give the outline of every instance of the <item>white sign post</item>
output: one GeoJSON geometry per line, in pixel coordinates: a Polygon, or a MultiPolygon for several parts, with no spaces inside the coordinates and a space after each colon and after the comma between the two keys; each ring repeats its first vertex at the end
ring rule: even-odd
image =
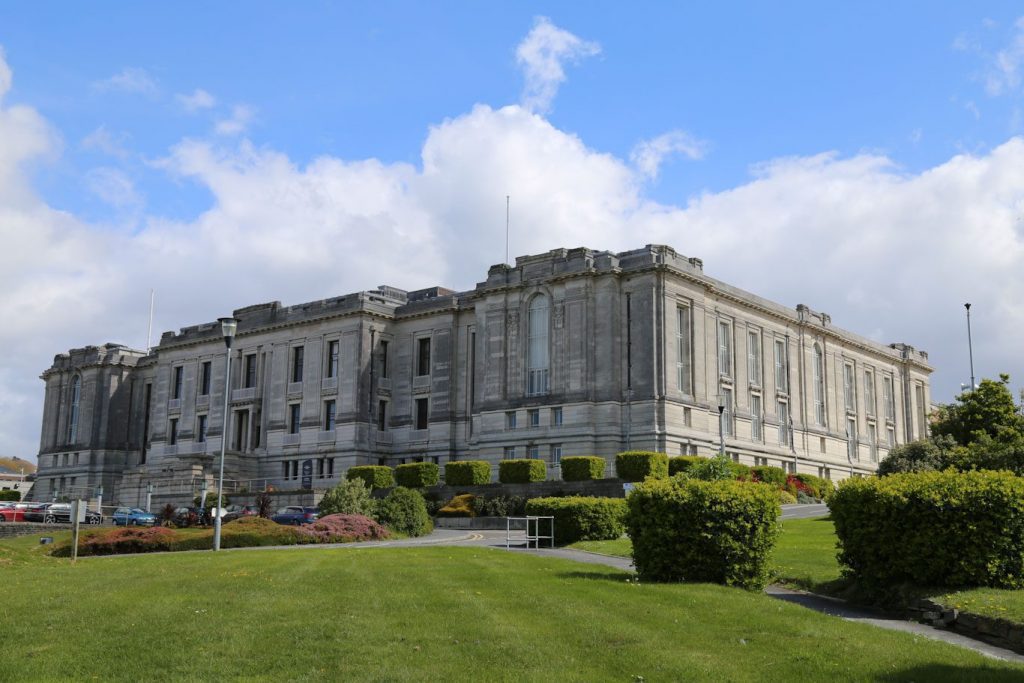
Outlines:
{"type": "Polygon", "coordinates": [[[82,501],[77,499],[72,502],[71,516],[73,524],[72,553],[72,563],[76,563],[77,557],[80,524],[84,521],[86,511],[82,501]]]}

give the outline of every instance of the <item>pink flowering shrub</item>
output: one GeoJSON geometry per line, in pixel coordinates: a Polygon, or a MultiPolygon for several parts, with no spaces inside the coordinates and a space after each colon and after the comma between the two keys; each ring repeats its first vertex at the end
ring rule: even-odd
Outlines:
{"type": "MultiPolygon", "coordinates": [[[[124,527],[84,534],[80,542],[79,555],[100,555],[130,553],[139,553],[170,550],[177,536],[173,530],[162,527],[141,528],[135,527],[124,527]]],[[[58,556],[70,556],[70,543],[65,543],[55,549],[52,554],[58,556]]]]}
{"type": "Polygon", "coordinates": [[[311,538],[315,543],[336,542],[346,542],[376,540],[388,538],[391,534],[387,529],[371,519],[362,515],[348,514],[332,514],[319,519],[315,522],[297,527],[298,532],[311,538]]]}

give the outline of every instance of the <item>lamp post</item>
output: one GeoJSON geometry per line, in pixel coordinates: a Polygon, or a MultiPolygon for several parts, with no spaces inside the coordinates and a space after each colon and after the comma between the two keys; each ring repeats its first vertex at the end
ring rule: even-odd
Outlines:
{"type": "Polygon", "coordinates": [[[154,491],[154,487],[151,481],[147,485],[146,494],[147,492],[146,503],[146,511],[151,513],[151,508],[152,496],[154,491]]]}
{"type": "Polygon", "coordinates": [[[971,383],[971,392],[976,388],[973,364],[973,354],[971,334],[970,315],[970,311],[971,303],[965,303],[964,305],[966,310],[969,351],[971,383]]]}
{"type": "Polygon", "coordinates": [[[213,551],[219,551],[221,539],[221,510],[223,495],[223,487],[224,465],[226,446],[226,440],[229,422],[228,417],[230,384],[231,364],[231,346],[237,327],[237,320],[230,317],[219,318],[226,349],[226,366],[224,392],[224,405],[218,478],[214,526],[215,526],[213,547],[213,551]]]}
{"type": "Polygon", "coordinates": [[[719,392],[717,396],[719,417],[720,457],[725,457],[724,436],[724,412],[726,407],[725,402],[725,392],[719,392]]]}
{"type": "Polygon", "coordinates": [[[202,478],[200,482],[200,501],[198,506],[200,523],[201,525],[203,523],[205,506],[205,502],[207,490],[207,483],[204,470],[202,474],[202,478]]]}

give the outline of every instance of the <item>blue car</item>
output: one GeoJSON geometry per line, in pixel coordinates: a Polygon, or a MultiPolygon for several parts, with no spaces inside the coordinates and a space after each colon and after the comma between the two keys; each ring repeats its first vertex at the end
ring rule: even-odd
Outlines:
{"type": "Polygon", "coordinates": [[[154,515],[138,508],[132,508],[122,507],[116,509],[112,517],[113,523],[118,526],[155,526],[158,518],[154,515]]]}
{"type": "Polygon", "coordinates": [[[271,518],[276,523],[288,525],[299,525],[313,522],[318,519],[318,509],[314,507],[288,506],[278,510],[271,518]]]}

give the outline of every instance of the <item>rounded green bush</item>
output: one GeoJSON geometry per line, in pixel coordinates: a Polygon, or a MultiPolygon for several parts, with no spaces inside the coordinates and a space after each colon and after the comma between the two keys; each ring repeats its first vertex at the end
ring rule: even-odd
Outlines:
{"type": "MultiPolygon", "coordinates": [[[[555,497],[530,499],[526,504],[526,514],[537,516],[554,516],[555,544],[563,545],[582,540],[611,540],[619,538],[624,533],[624,519],[626,511],[626,500],[621,498],[574,497],[555,497]]],[[[547,526],[541,525],[541,533],[547,532],[547,526]]]]}
{"type": "Polygon", "coordinates": [[[377,501],[372,498],[371,490],[361,477],[354,477],[338,484],[324,495],[318,506],[320,516],[325,516],[333,514],[362,515],[373,518],[375,514],[377,501]]]}
{"type": "Polygon", "coordinates": [[[666,480],[650,479],[634,488],[628,498],[627,531],[632,541],[634,564],[641,580],[711,582],[757,590],[763,589],[769,579],[769,558],[780,530],[778,491],[763,484],[734,481],[703,481],[678,477],[666,480]]]}
{"type": "Polygon", "coordinates": [[[828,500],[838,539],[839,559],[866,591],[880,590],[906,583],[931,587],[956,587],[979,586],[1013,589],[1024,589],[1024,479],[1007,472],[946,472],[897,473],[881,478],[854,478],[845,480],[828,500]]]}
{"type": "Polygon", "coordinates": [[[627,482],[641,482],[648,477],[663,478],[667,477],[669,473],[668,466],[669,459],[665,453],[640,451],[628,451],[617,454],[616,459],[616,471],[617,477],[627,482]]]}
{"type": "Polygon", "coordinates": [[[586,481],[603,479],[605,464],[604,458],[593,456],[573,456],[562,458],[561,463],[561,474],[563,481],[586,481]]]}
{"type": "Polygon", "coordinates": [[[504,483],[529,483],[545,481],[547,477],[547,469],[544,461],[537,459],[510,459],[499,462],[499,482],[504,483]]]}
{"type": "Polygon", "coordinates": [[[346,474],[346,479],[351,480],[357,478],[362,479],[370,489],[380,489],[389,488],[395,485],[395,482],[392,468],[386,466],[368,465],[349,468],[346,474]]]}
{"type": "Polygon", "coordinates": [[[757,466],[750,469],[751,474],[759,481],[776,487],[780,489],[784,487],[787,479],[787,475],[786,471],[779,467],[769,466],[757,466]]]}
{"type": "Polygon", "coordinates": [[[678,456],[669,458],[668,464],[669,466],[669,475],[672,476],[683,473],[688,473],[694,466],[707,459],[700,456],[678,456]]]}
{"type": "Polygon", "coordinates": [[[489,484],[491,477],[491,467],[489,462],[480,460],[468,461],[449,462],[445,464],[445,483],[449,486],[465,486],[489,484]]]}
{"type": "Polygon", "coordinates": [[[399,486],[394,488],[378,505],[377,514],[377,521],[394,531],[414,537],[429,534],[433,529],[433,523],[427,511],[426,505],[422,496],[414,490],[399,486]]]}
{"type": "Polygon", "coordinates": [[[439,481],[440,471],[438,464],[427,462],[417,462],[398,465],[394,471],[394,477],[397,485],[409,488],[422,488],[436,485],[439,481]]]}

